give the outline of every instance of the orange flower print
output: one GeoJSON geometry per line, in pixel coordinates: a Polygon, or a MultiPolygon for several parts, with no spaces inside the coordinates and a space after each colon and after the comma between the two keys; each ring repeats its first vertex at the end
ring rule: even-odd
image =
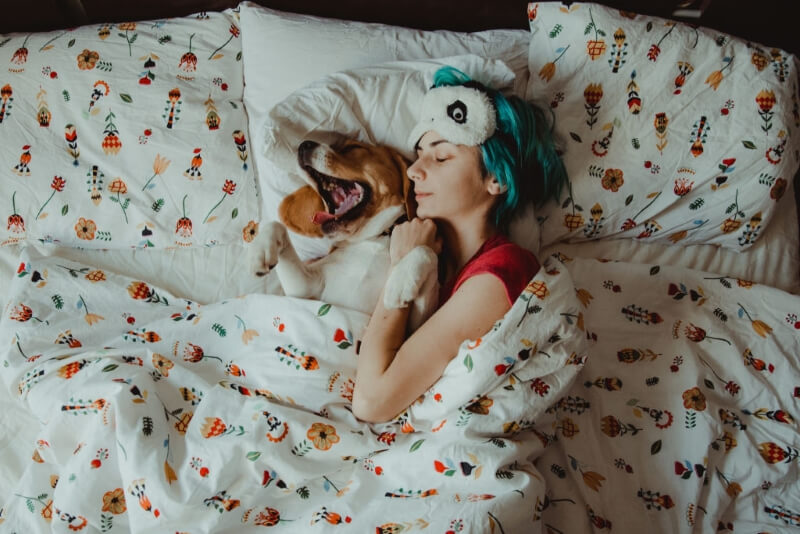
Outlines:
{"type": "Polygon", "coordinates": [[[103,496],[103,504],[102,511],[116,515],[124,513],[127,509],[123,488],[118,488],[107,492],[103,496]]]}
{"type": "Polygon", "coordinates": [[[787,187],[787,181],[783,178],[778,178],[774,183],[770,190],[770,198],[777,202],[781,199],[786,191],[787,187]]]}
{"type": "Polygon", "coordinates": [[[223,48],[234,38],[238,38],[240,34],[239,28],[233,24],[231,24],[229,31],[231,35],[225,43],[212,52],[208,58],[209,60],[214,59],[218,59],[222,57],[222,55],[215,57],[216,54],[223,48]]]}
{"type": "Polygon", "coordinates": [[[313,424],[307,432],[307,436],[312,442],[315,448],[325,451],[329,450],[332,446],[340,441],[340,437],[337,435],[334,427],[323,423],[318,422],[313,424]]]}
{"type": "Polygon", "coordinates": [[[192,51],[192,40],[195,34],[191,34],[189,41],[189,51],[182,55],[179,62],[179,68],[188,74],[184,75],[179,74],[178,77],[187,80],[193,80],[194,76],[189,73],[196,71],[198,59],[196,55],[192,51]]]}
{"type": "Polygon", "coordinates": [[[604,54],[606,50],[606,44],[604,40],[599,37],[606,35],[605,32],[597,27],[594,21],[590,7],[589,11],[590,19],[590,23],[586,28],[585,33],[594,30],[594,39],[587,41],[587,53],[592,61],[596,60],[604,54]]]}
{"type": "Polygon", "coordinates": [[[674,194],[680,197],[682,197],[691,192],[694,182],[690,182],[687,178],[677,178],[674,183],[674,194]]]}
{"type": "Polygon", "coordinates": [[[11,60],[12,65],[17,65],[20,67],[9,67],[9,71],[15,73],[24,72],[24,66],[22,66],[26,63],[28,56],[28,50],[26,47],[27,42],[30,36],[30,33],[25,39],[21,47],[16,50],[13,54],[11,60]]]}
{"type": "Polygon", "coordinates": [[[524,291],[532,294],[543,300],[549,295],[549,291],[545,282],[537,280],[530,283],[525,287],[524,291]]]}
{"type": "Polygon", "coordinates": [[[237,150],[239,159],[243,162],[243,170],[248,170],[247,161],[248,157],[247,146],[245,135],[241,130],[234,130],[233,135],[234,142],[237,150]]]}
{"type": "Polygon", "coordinates": [[[607,479],[603,476],[596,472],[591,471],[582,472],[582,477],[584,482],[588,487],[597,492],[602,485],[602,481],[607,479]]]}
{"type": "Polygon", "coordinates": [[[733,57],[724,57],[723,60],[724,66],[719,70],[713,71],[708,77],[705,82],[707,84],[716,91],[724,77],[724,71],[731,66],[733,61],[733,57]]]}
{"type": "MultiPolygon", "coordinates": [[[[185,434],[192,419],[195,412],[189,411],[184,411],[178,421],[173,424],[175,428],[181,435],[185,435],[185,434]]],[[[201,469],[201,477],[202,475],[202,471],[201,469]]]]}
{"type": "MultiPolygon", "coordinates": [[[[155,159],[153,165],[154,174],[148,180],[142,188],[142,192],[150,186],[151,181],[157,176],[162,175],[170,165],[171,161],[164,157],[159,154],[156,154],[155,159]]],[[[151,188],[156,186],[154,184],[151,188]]]]}
{"type": "Polygon", "coordinates": [[[717,89],[723,77],[723,75],[721,71],[718,70],[711,73],[706,80],[705,83],[709,84],[715,91],[717,89]]]}
{"type": "Polygon", "coordinates": [[[94,283],[101,282],[106,280],[106,276],[103,270],[92,270],[85,275],[85,279],[86,279],[94,283]]]}
{"type": "Polygon", "coordinates": [[[186,199],[188,195],[185,195],[182,202],[183,208],[183,216],[177,221],[175,231],[176,234],[183,238],[190,238],[192,235],[192,221],[186,216],[185,203],[186,199]]]}
{"type": "Polygon", "coordinates": [[[707,339],[711,340],[715,340],[724,341],[730,345],[730,341],[723,338],[720,338],[707,335],[707,332],[702,328],[690,322],[685,328],[685,333],[687,338],[694,342],[698,343],[703,341],[707,339]]]}
{"type": "Polygon", "coordinates": [[[778,444],[773,442],[761,442],[758,447],[760,453],[765,462],[772,464],[776,464],[784,461],[787,463],[797,459],[800,451],[791,447],[786,447],[786,450],[778,444]]]}
{"type": "Polygon", "coordinates": [[[601,181],[601,183],[604,189],[609,190],[616,193],[624,183],[623,172],[621,169],[606,169],[601,181]]]}
{"type": "Polygon", "coordinates": [[[484,395],[479,398],[465,407],[467,411],[480,415],[488,415],[490,407],[493,405],[493,400],[484,395]]]}
{"type": "Polygon", "coordinates": [[[745,314],[750,321],[753,328],[756,333],[763,338],[764,338],[773,331],[771,327],[762,321],[757,319],[753,320],[749,313],[743,306],[743,305],[737,302],[740,308],[739,315],[745,314]]]}
{"type": "Polygon", "coordinates": [[[256,222],[251,220],[244,228],[242,233],[243,235],[243,240],[248,243],[252,242],[258,233],[259,226],[256,222]]]}
{"type": "Polygon", "coordinates": [[[273,508],[265,507],[263,511],[259,512],[254,519],[254,523],[258,526],[263,526],[268,527],[277,525],[281,520],[279,511],[273,508]]]}
{"type": "Polygon", "coordinates": [[[144,282],[140,281],[132,281],[127,287],[127,291],[130,297],[136,300],[145,300],[146,302],[157,303],[162,303],[168,306],[168,299],[160,296],[144,282]]]}
{"type": "Polygon", "coordinates": [[[155,352],[152,357],[153,366],[161,376],[165,377],[169,377],[169,372],[174,366],[173,362],[162,355],[155,352]]]}
{"type": "Polygon", "coordinates": [[[564,55],[571,45],[569,45],[562,49],[556,50],[557,53],[560,52],[558,56],[552,61],[545,64],[539,72],[538,75],[544,82],[548,82],[552,79],[555,74],[556,70],[556,64],[560,58],[564,55]]]}
{"type": "Polygon", "coordinates": [[[95,68],[96,64],[99,59],[99,53],[95,51],[91,51],[85,48],[77,57],[77,65],[80,70],[91,70],[95,68]]]}
{"type": "Polygon", "coordinates": [[[78,238],[84,240],[90,241],[94,239],[97,227],[94,221],[90,219],[86,219],[81,217],[75,225],[74,229],[78,238]]]}
{"type": "Polygon", "coordinates": [[[202,347],[192,343],[187,343],[187,345],[184,349],[184,361],[191,363],[196,363],[200,361],[205,358],[211,358],[216,359],[222,362],[221,358],[214,356],[205,354],[205,353],[202,347]]]}
{"type": "Polygon", "coordinates": [[[224,201],[226,197],[231,195],[235,192],[236,184],[232,180],[226,179],[222,187],[223,195],[219,202],[213,206],[203,221],[203,223],[208,222],[212,212],[224,201]]]}
{"type": "Polygon", "coordinates": [[[136,39],[138,34],[129,35],[129,32],[135,31],[137,24],[136,22],[126,22],[118,25],[119,30],[124,31],[125,35],[120,35],[125,38],[129,48],[129,56],[132,56],[132,50],[131,46],[136,39]]]}
{"type": "Polygon", "coordinates": [[[695,387],[685,391],[682,395],[684,407],[687,409],[698,411],[704,411],[706,408],[706,399],[703,393],[698,387],[695,387]]]}
{"type": "Polygon", "coordinates": [[[229,429],[222,419],[215,417],[206,417],[204,423],[201,428],[201,435],[205,438],[210,438],[224,434],[229,429]]]}
{"type": "Polygon", "coordinates": [[[53,191],[47,201],[42,205],[37,214],[35,220],[39,218],[42,212],[45,207],[53,197],[56,192],[63,192],[66,182],[62,177],[56,175],[53,179],[50,186],[53,191]]]}
{"type": "Polygon", "coordinates": [[[10,318],[13,320],[20,322],[27,322],[33,317],[33,313],[31,308],[22,303],[21,303],[12,310],[10,318]]]}
{"type": "Polygon", "coordinates": [[[16,209],[15,201],[16,191],[12,194],[12,207],[13,213],[8,217],[7,222],[7,230],[9,230],[13,233],[17,233],[17,234],[25,232],[25,225],[24,220],[21,215],[17,214],[16,209]]]}

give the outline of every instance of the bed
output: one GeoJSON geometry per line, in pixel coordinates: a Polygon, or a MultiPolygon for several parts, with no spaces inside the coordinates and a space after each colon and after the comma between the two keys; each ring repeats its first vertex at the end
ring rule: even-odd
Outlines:
{"type": "MultiPolygon", "coordinates": [[[[298,14],[245,2],[178,16],[174,13],[0,36],[0,125],[2,166],[0,248],[0,532],[249,532],[268,527],[289,531],[412,532],[788,532],[799,526],[800,404],[800,241],[795,189],[800,158],[800,83],[796,50],[653,14],[638,14],[594,3],[512,2],[482,26],[464,10],[446,27],[440,3],[415,30],[400,13],[386,21],[368,11],[358,22],[348,3],[337,13],[298,14]],[[360,334],[369,315],[327,302],[283,297],[275,280],[255,277],[242,262],[262,222],[275,219],[280,200],[299,186],[294,150],[308,136],[344,135],[404,149],[414,110],[434,71],[447,63],[548,110],[569,172],[569,186],[558,200],[513,222],[510,237],[536,253],[544,265],[503,319],[478,340],[465,340],[442,377],[425,395],[387,424],[360,423],[349,410],[360,334]]],[[[292,235],[304,259],[324,255],[331,243],[292,235]]]]}

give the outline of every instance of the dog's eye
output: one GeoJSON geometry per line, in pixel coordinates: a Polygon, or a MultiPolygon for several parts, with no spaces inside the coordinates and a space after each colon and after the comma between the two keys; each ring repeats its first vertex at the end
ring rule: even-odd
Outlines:
{"type": "Polygon", "coordinates": [[[340,149],[340,153],[343,154],[347,153],[353,150],[362,148],[364,148],[359,145],[353,145],[348,145],[344,146],[340,149]]]}

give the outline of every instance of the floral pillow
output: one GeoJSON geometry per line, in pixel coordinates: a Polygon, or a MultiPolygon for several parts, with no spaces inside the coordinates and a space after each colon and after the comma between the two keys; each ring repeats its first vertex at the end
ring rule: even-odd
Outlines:
{"type": "Polygon", "coordinates": [[[798,167],[798,148],[800,144],[797,59],[781,50],[753,44],[719,32],[667,20],[620,11],[590,3],[531,2],[528,11],[532,35],[530,44],[528,98],[552,110],[557,134],[565,146],[564,159],[570,180],[559,201],[540,210],[543,247],[556,242],[622,237],[669,244],[712,243],[740,251],[752,245],[770,221],[798,167]]]}
{"type": "Polygon", "coordinates": [[[259,215],[255,181],[249,153],[246,118],[242,103],[243,87],[242,50],[237,10],[164,20],[95,25],[53,32],[0,36],[0,101],[0,164],[4,179],[0,195],[0,215],[5,223],[0,229],[0,243],[7,244],[27,239],[85,248],[167,247],[223,244],[243,240],[259,215]]]}

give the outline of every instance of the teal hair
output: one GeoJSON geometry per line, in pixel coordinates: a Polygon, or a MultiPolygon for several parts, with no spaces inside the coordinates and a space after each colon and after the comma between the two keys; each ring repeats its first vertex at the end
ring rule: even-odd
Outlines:
{"type": "Polygon", "coordinates": [[[531,202],[538,208],[551,199],[557,199],[567,180],[566,170],[555,146],[551,129],[542,110],[515,95],[505,96],[498,91],[473,80],[463,72],[447,65],[435,72],[433,82],[433,87],[465,85],[484,91],[493,102],[496,112],[497,131],[480,146],[484,171],[493,175],[501,186],[508,187],[499,202],[495,204],[492,216],[496,225],[502,230],[507,231],[510,222],[517,213],[531,202]]]}

